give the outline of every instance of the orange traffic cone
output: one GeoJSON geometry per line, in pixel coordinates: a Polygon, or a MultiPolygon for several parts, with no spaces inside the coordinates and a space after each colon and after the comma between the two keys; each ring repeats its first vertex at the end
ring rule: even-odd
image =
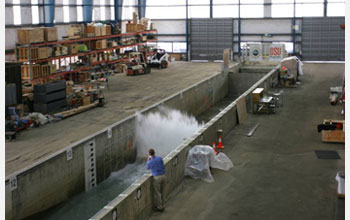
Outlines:
{"type": "Polygon", "coordinates": [[[212,146],[215,153],[217,156],[218,153],[216,149],[216,144],[217,143],[213,142],[212,146]]]}
{"type": "Polygon", "coordinates": [[[222,139],[220,135],[218,142],[217,148],[222,149],[224,149],[224,146],[222,144],[222,139]]]}

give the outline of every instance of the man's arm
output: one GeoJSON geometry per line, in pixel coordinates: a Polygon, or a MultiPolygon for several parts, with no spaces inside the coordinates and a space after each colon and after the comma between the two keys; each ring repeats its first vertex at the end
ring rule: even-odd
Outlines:
{"type": "Polygon", "coordinates": [[[148,170],[151,169],[151,160],[148,160],[146,164],[146,167],[148,170]]]}

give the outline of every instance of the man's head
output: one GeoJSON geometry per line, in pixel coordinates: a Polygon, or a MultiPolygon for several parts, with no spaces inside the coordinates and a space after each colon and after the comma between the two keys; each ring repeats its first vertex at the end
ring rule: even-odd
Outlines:
{"type": "Polygon", "coordinates": [[[155,156],[155,152],[153,148],[150,148],[152,149],[148,149],[150,150],[148,151],[150,156],[153,156],[151,157],[155,156]]]}

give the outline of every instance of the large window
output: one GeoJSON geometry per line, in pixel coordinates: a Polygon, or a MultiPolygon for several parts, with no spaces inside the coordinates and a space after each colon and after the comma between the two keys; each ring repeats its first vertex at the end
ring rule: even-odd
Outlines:
{"type": "Polygon", "coordinates": [[[77,6],[78,4],[77,9],[77,20],[78,22],[82,22],[83,20],[83,7],[81,6],[82,4],[82,0],[77,0],[77,6]]]}
{"type": "MultiPolygon", "coordinates": [[[[70,19],[69,6],[63,6],[63,13],[64,21],[65,23],[69,23],[70,21],[70,19]]],[[[69,5],[69,0],[63,0],[63,5],[69,5]]]]}
{"type": "Polygon", "coordinates": [[[323,16],[324,10],[324,4],[319,4],[313,3],[315,4],[308,4],[304,3],[302,4],[296,4],[296,17],[318,17],[323,16]]]}
{"type": "Polygon", "coordinates": [[[146,12],[146,17],[152,19],[182,19],[186,18],[186,7],[182,6],[183,7],[178,6],[180,7],[147,7],[146,12]]]}
{"type": "Polygon", "coordinates": [[[207,6],[201,5],[203,6],[189,6],[189,18],[209,18],[210,16],[210,8],[211,7],[207,6]]]}
{"type": "Polygon", "coordinates": [[[271,16],[274,17],[293,17],[294,9],[294,4],[272,4],[271,9],[271,16]]]}
{"type": "Polygon", "coordinates": [[[39,6],[36,4],[38,4],[38,0],[31,0],[32,6],[31,5],[32,15],[32,23],[35,24],[39,24],[39,6]]]}
{"type": "Polygon", "coordinates": [[[214,4],[213,9],[213,17],[216,18],[237,18],[238,16],[238,5],[230,5],[222,6],[224,5],[216,6],[214,4]]]}
{"type": "MultiPolygon", "coordinates": [[[[334,0],[332,1],[333,0],[328,0],[327,11],[327,16],[345,16],[345,2],[341,3],[334,3],[334,0]]],[[[339,1],[340,0],[336,1],[339,2],[339,1]]]]}
{"type": "Polygon", "coordinates": [[[146,43],[150,46],[153,46],[158,48],[163,49],[167,52],[170,53],[186,53],[186,43],[184,42],[158,42],[156,43],[146,43]]]}
{"type": "Polygon", "coordinates": [[[241,10],[240,14],[242,18],[261,18],[263,17],[264,9],[264,5],[252,5],[246,4],[248,5],[241,5],[241,10]]]}
{"type": "MultiPolygon", "coordinates": [[[[14,25],[20,25],[22,24],[21,19],[21,6],[15,5],[17,6],[13,6],[14,21],[14,25]]],[[[13,4],[20,4],[20,0],[13,0],[13,4]]]]}
{"type": "MultiPolygon", "coordinates": [[[[137,0],[124,0],[123,2],[122,15],[122,19],[125,20],[132,20],[133,12],[134,12],[138,11],[136,10],[137,0]]],[[[148,9],[147,7],[146,14],[148,9]]]]}
{"type": "Polygon", "coordinates": [[[98,9],[100,9],[100,20],[106,20],[106,14],[105,11],[106,13],[105,9],[107,8],[104,7],[105,3],[105,0],[100,0],[100,5],[102,6],[98,9]]]}
{"type": "Polygon", "coordinates": [[[184,5],[186,4],[186,0],[147,0],[146,2],[148,7],[149,6],[161,6],[159,5],[165,6],[180,5],[184,5]]]}

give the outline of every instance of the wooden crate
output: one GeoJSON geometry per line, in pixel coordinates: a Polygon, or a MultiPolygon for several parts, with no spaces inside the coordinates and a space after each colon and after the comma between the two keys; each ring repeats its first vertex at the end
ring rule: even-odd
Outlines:
{"type": "Polygon", "coordinates": [[[38,49],[38,59],[45,59],[51,57],[52,52],[52,48],[48,47],[41,47],[36,49],[38,49]]]}
{"type": "Polygon", "coordinates": [[[106,35],[111,35],[112,34],[111,30],[111,26],[110,25],[106,25],[106,35]]]}
{"type": "Polygon", "coordinates": [[[100,27],[101,35],[101,36],[105,36],[106,34],[106,26],[102,26],[100,27]]]}
{"type": "Polygon", "coordinates": [[[101,48],[103,49],[107,48],[107,40],[105,39],[103,40],[101,40],[101,48]]]}
{"type": "MultiPolygon", "coordinates": [[[[27,47],[22,47],[24,48],[17,48],[17,60],[21,62],[25,62],[29,61],[29,56],[28,51],[29,51],[27,47]]],[[[30,49],[31,53],[31,60],[37,60],[38,58],[38,52],[37,48],[32,48],[30,49]]]]}
{"type": "Polygon", "coordinates": [[[30,48],[31,54],[31,56],[29,60],[28,48],[17,48],[17,51],[18,61],[24,62],[32,60],[45,59],[51,57],[52,51],[53,50],[49,47],[42,47],[38,48],[30,48]]]}
{"type": "Polygon", "coordinates": [[[107,40],[94,40],[96,41],[91,41],[91,49],[93,50],[98,49],[102,49],[107,47],[107,40]]]}
{"type": "Polygon", "coordinates": [[[22,80],[31,80],[42,77],[41,76],[41,65],[39,64],[35,64],[31,66],[32,73],[30,77],[30,65],[23,65],[21,66],[21,70],[22,80]]]}
{"type": "Polygon", "coordinates": [[[79,25],[69,25],[71,26],[67,28],[66,32],[69,39],[78,39],[82,37],[83,31],[83,26],[79,25]]]}
{"type": "Polygon", "coordinates": [[[50,65],[41,65],[41,77],[49,76],[50,74],[50,65]]]}
{"type": "Polygon", "coordinates": [[[20,28],[22,29],[17,29],[18,43],[21,44],[26,44],[33,43],[44,42],[44,30],[41,28],[20,28]]]}
{"type": "Polygon", "coordinates": [[[95,27],[90,25],[87,25],[85,28],[85,33],[86,33],[88,37],[95,36],[95,27]]]}
{"type": "Polygon", "coordinates": [[[44,29],[43,27],[44,33],[44,40],[48,42],[55,41],[59,40],[58,39],[57,28],[55,27],[45,27],[44,29]]]}
{"type": "Polygon", "coordinates": [[[54,46],[53,49],[53,56],[60,56],[61,54],[61,47],[59,46],[54,46]]]}
{"type": "Polygon", "coordinates": [[[83,106],[88,105],[91,103],[90,99],[91,101],[90,96],[86,96],[82,98],[82,104],[83,106]]]}
{"type": "Polygon", "coordinates": [[[57,71],[57,65],[55,64],[51,64],[49,65],[50,67],[50,74],[55,74],[57,71]]]}
{"type": "Polygon", "coordinates": [[[69,53],[71,54],[75,54],[78,53],[78,44],[70,44],[69,46],[68,44],[69,49],[69,53]]]}
{"type": "Polygon", "coordinates": [[[323,123],[323,124],[336,123],[342,124],[342,129],[330,130],[322,130],[322,141],[325,142],[341,143],[345,143],[345,121],[343,120],[331,120],[325,119],[323,123]]]}
{"type": "Polygon", "coordinates": [[[137,32],[144,31],[145,29],[145,25],[141,24],[137,24],[136,27],[137,25],[137,32]]]}
{"type": "Polygon", "coordinates": [[[128,33],[132,33],[137,31],[137,24],[127,23],[126,26],[126,32],[128,33]]]}
{"type": "Polygon", "coordinates": [[[93,27],[95,28],[95,36],[102,36],[102,27],[97,26],[93,27]]]}

